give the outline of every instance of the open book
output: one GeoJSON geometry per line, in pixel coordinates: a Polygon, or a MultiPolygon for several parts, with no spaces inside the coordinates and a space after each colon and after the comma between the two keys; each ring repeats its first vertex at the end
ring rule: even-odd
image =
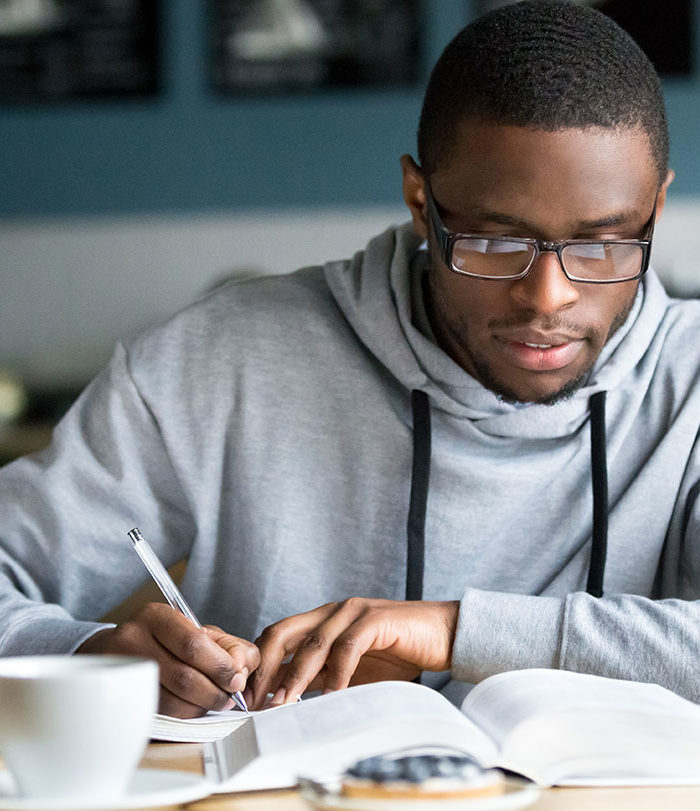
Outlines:
{"type": "Polygon", "coordinates": [[[522,670],[492,676],[473,688],[459,710],[435,690],[409,682],[382,682],[354,687],[252,715],[229,735],[205,746],[205,774],[224,792],[288,787],[295,785],[300,774],[320,781],[332,779],[358,758],[413,747],[447,747],[471,754],[485,767],[500,767],[520,774],[541,785],[589,785],[700,784],[700,707],[659,686],[554,670],[522,670]]]}

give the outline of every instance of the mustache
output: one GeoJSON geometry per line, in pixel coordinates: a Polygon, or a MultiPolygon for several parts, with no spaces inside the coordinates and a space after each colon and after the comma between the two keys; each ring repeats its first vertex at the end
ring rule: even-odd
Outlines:
{"type": "Polygon", "coordinates": [[[504,329],[522,329],[526,328],[535,330],[545,333],[562,333],[579,336],[585,339],[594,333],[589,326],[556,317],[533,317],[523,314],[505,318],[492,319],[487,323],[488,328],[493,330],[504,329]]]}

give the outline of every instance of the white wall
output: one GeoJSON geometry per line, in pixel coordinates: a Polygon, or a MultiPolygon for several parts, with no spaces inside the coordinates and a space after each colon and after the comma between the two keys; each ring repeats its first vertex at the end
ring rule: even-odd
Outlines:
{"type": "Polygon", "coordinates": [[[688,297],[700,297],[700,198],[692,197],[676,199],[670,198],[666,204],[661,218],[658,222],[655,231],[652,261],[666,286],[672,294],[688,297]]]}
{"type": "Polygon", "coordinates": [[[403,209],[373,209],[362,211],[267,212],[236,215],[141,217],[5,223],[0,234],[0,364],[18,372],[29,382],[71,383],[92,375],[108,358],[116,341],[180,309],[226,274],[261,271],[285,273],[305,265],[353,255],[373,235],[405,218],[403,209]]]}
{"type": "MultiPolygon", "coordinates": [[[[16,222],[5,222],[0,233],[0,365],[16,370],[30,383],[79,383],[99,369],[108,358],[115,342],[184,306],[225,274],[262,270],[285,273],[301,266],[350,256],[374,234],[407,218],[404,208],[379,208],[362,210],[333,210],[296,213],[268,211],[237,215],[134,217],[16,222]]],[[[700,295],[700,199],[670,200],[657,229],[653,261],[670,290],[685,295],[700,295]]]]}

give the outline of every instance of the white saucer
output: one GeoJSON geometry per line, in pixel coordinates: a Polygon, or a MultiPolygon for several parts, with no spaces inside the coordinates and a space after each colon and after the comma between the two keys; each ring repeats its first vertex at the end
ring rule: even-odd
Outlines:
{"type": "Polygon", "coordinates": [[[199,774],[173,770],[139,769],[134,776],[126,794],[112,801],[76,800],[69,801],[58,798],[26,798],[17,796],[12,777],[8,771],[0,771],[0,811],[73,811],[121,811],[125,809],[137,809],[181,804],[208,796],[212,791],[212,784],[199,774]]]}
{"type": "Polygon", "coordinates": [[[381,811],[427,811],[501,811],[507,809],[521,809],[533,804],[539,795],[539,788],[530,782],[507,778],[505,782],[504,794],[478,798],[412,800],[408,802],[404,799],[387,799],[344,797],[335,790],[318,791],[319,783],[315,791],[312,784],[300,783],[300,792],[316,811],[381,811]]]}

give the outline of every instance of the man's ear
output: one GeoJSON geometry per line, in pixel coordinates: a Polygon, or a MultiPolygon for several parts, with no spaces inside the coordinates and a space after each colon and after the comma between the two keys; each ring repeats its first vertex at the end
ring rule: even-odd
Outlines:
{"type": "Polygon", "coordinates": [[[656,218],[658,220],[665,205],[668,188],[669,188],[675,177],[675,172],[670,168],[667,173],[666,178],[661,186],[657,197],[656,218]]]}
{"type": "Polygon", "coordinates": [[[426,199],[423,175],[421,170],[410,155],[405,154],[401,158],[401,163],[403,179],[403,194],[404,200],[411,214],[414,231],[423,239],[427,239],[428,231],[426,212],[426,199]]]}

